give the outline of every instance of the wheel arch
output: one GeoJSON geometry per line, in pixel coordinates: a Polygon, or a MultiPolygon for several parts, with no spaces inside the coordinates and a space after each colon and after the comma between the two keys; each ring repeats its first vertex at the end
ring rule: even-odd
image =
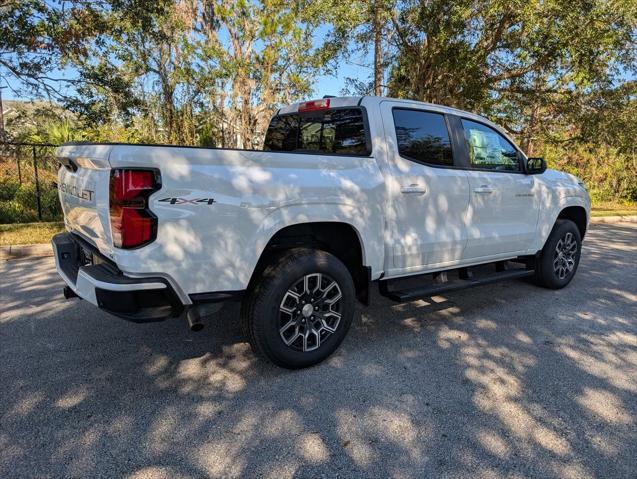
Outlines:
{"type": "Polygon", "coordinates": [[[262,251],[252,274],[248,287],[250,288],[266,267],[283,252],[292,248],[304,247],[317,248],[331,253],[344,263],[351,275],[354,283],[358,300],[365,304],[369,304],[369,285],[371,278],[371,267],[365,265],[365,250],[361,234],[354,226],[349,223],[337,221],[317,221],[292,224],[281,228],[274,233],[262,251]]]}
{"type": "Polygon", "coordinates": [[[570,220],[574,222],[578,228],[582,240],[584,238],[587,228],[587,214],[585,208],[581,206],[569,206],[562,209],[558,215],[557,220],[564,219],[570,220]]]}
{"type": "Polygon", "coordinates": [[[585,197],[577,196],[560,196],[549,190],[545,205],[540,205],[540,209],[536,231],[536,240],[531,249],[536,252],[542,249],[548,239],[551,232],[559,220],[567,219],[573,221],[578,228],[581,238],[583,239],[588,227],[590,204],[585,197]]]}

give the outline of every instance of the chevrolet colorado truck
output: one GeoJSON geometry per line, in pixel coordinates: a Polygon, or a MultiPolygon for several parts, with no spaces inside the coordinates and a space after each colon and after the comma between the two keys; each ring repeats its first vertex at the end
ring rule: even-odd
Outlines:
{"type": "Polygon", "coordinates": [[[318,99],[282,107],[271,120],[262,151],[152,145],[67,143],[56,150],[60,165],[58,184],[67,232],[53,237],[57,270],[66,283],[65,297],[77,296],[114,315],[136,322],[151,322],[184,315],[194,331],[203,327],[202,318],[218,309],[223,301],[241,301],[241,324],[254,352],[278,365],[292,369],[313,365],[331,355],[343,340],[355,315],[357,301],[367,304],[372,284],[392,300],[405,301],[495,281],[531,277],[541,286],[558,289],[567,285],[575,275],[589,218],[590,200],[584,184],[572,175],[547,169],[543,158],[527,158],[502,129],[481,116],[450,108],[418,102],[368,96],[318,99]]]}

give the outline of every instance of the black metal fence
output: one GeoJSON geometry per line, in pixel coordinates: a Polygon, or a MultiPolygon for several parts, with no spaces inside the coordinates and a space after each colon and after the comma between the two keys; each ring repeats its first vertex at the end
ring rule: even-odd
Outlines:
{"type": "Polygon", "coordinates": [[[0,142],[0,223],[8,223],[36,221],[55,221],[61,219],[61,211],[57,195],[57,175],[58,165],[54,153],[57,145],[41,143],[30,143],[0,142]]]}

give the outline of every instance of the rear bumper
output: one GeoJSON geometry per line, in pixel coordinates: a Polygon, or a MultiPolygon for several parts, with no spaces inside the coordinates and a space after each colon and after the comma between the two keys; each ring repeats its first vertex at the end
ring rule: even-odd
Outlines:
{"type": "Polygon", "coordinates": [[[52,244],[58,273],[77,296],[114,315],[137,323],[159,321],[180,315],[185,308],[170,284],[164,278],[131,278],[126,276],[111,262],[84,241],[71,233],[62,233],[53,237],[52,244]]]}

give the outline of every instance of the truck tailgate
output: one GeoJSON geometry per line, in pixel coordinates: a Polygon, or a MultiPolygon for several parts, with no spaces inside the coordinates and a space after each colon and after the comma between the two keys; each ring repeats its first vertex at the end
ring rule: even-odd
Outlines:
{"type": "Polygon", "coordinates": [[[71,145],[60,146],[56,151],[56,156],[62,165],[58,173],[58,182],[59,196],[65,219],[66,228],[70,231],[78,234],[93,244],[104,254],[109,254],[112,250],[112,242],[109,217],[109,202],[110,166],[108,159],[111,149],[110,145],[71,145]]]}

